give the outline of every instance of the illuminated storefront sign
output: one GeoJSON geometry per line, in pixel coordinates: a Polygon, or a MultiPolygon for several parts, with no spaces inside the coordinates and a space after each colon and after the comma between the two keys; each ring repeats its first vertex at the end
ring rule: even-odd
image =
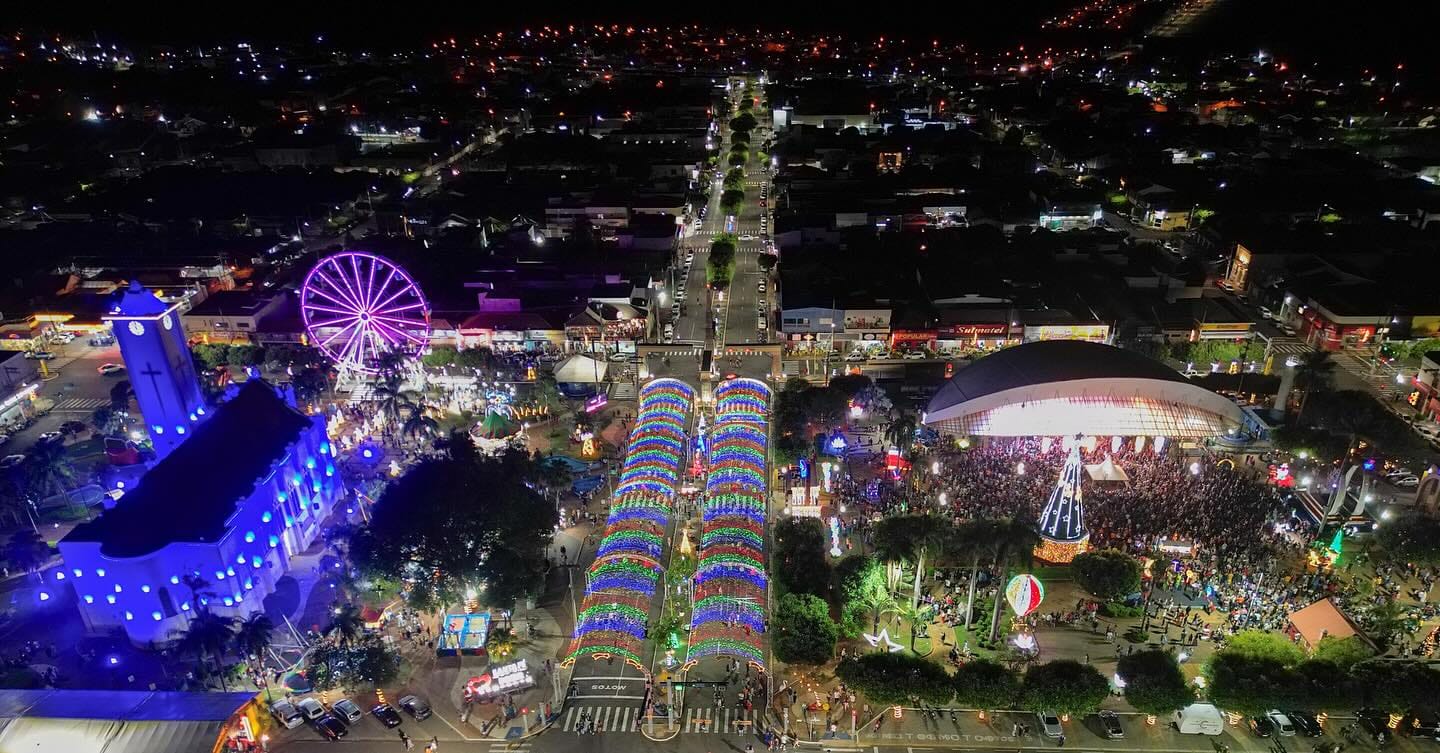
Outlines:
{"type": "Polygon", "coordinates": [[[472,698],[485,698],[504,693],[509,693],[535,686],[534,676],[529,672],[527,661],[522,659],[514,662],[493,667],[486,673],[473,678],[467,683],[466,690],[472,698]]]}
{"type": "Polygon", "coordinates": [[[1048,325],[1026,326],[1025,331],[1025,337],[1026,341],[1047,340],[1085,340],[1095,342],[1102,342],[1108,339],[1110,326],[1101,324],[1091,325],[1048,325]]]}
{"type": "Polygon", "coordinates": [[[939,337],[960,338],[1001,337],[1009,335],[1009,326],[1003,323],[992,323],[988,324],[959,324],[940,327],[939,332],[939,337]]]}

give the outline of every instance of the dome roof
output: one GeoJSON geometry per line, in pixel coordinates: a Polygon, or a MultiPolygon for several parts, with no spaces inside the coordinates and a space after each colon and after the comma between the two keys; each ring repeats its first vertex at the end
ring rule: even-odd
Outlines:
{"type": "Polygon", "coordinates": [[[935,394],[928,406],[925,422],[950,433],[1007,436],[1117,435],[1212,436],[1225,433],[1241,424],[1241,412],[1230,400],[1195,385],[1164,364],[1139,353],[1092,342],[1059,340],[1024,344],[987,356],[960,371],[935,394]]]}

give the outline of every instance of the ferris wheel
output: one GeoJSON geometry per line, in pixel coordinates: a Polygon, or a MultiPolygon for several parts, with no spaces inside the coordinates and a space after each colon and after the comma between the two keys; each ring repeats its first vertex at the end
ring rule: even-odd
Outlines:
{"type": "Polygon", "coordinates": [[[382,354],[393,351],[416,354],[426,346],[430,330],[430,307],[420,288],[408,274],[388,259],[370,253],[346,251],[323,258],[308,273],[301,289],[301,313],[310,342],[331,358],[341,372],[373,373],[376,362],[382,354]]]}

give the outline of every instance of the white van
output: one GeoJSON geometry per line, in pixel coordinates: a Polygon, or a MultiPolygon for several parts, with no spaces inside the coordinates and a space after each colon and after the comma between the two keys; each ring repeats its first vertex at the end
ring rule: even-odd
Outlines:
{"type": "Polygon", "coordinates": [[[1212,704],[1200,703],[1194,703],[1174,713],[1173,724],[1181,734],[1196,734],[1214,736],[1223,734],[1225,725],[1224,716],[1220,710],[1212,704]]]}

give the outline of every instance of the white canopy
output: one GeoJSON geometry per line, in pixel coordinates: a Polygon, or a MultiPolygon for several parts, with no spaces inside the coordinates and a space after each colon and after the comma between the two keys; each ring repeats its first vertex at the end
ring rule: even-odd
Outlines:
{"type": "Polygon", "coordinates": [[[560,383],[573,383],[590,384],[602,382],[606,374],[608,363],[578,354],[571,357],[562,363],[555,369],[554,374],[556,381],[560,383]]]}

